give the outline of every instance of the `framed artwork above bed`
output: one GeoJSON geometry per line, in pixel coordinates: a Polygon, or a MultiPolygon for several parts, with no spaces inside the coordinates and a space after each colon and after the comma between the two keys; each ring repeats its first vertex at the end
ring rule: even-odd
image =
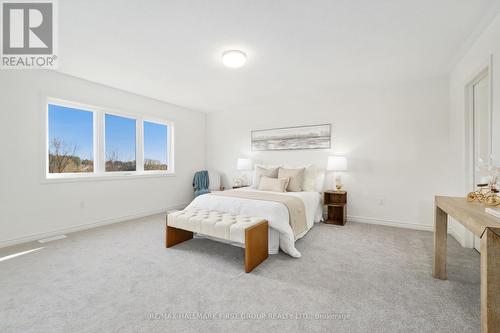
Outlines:
{"type": "Polygon", "coordinates": [[[324,149],[331,149],[331,124],[322,124],[320,125],[315,125],[295,127],[280,128],[261,130],[255,130],[251,132],[251,151],[288,150],[324,149]]]}

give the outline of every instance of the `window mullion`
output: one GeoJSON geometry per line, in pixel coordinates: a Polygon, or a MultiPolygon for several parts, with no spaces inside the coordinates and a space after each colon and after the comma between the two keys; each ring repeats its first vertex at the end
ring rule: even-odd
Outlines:
{"type": "Polygon", "coordinates": [[[100,111],[96,111],[97,125],[96,146],[97,144],[97,173],[101,174],[105,174],[105,165],[106,161],[105,156],[105,133],[104,116],[104,112],[100,111]]]}
{"type": "Polygon", "coordinates": [[[174,148],[175,150],[174,141],[174,136],[175,132],[174,131],[175,129],[172,123],[168,123],[168,136],[167,149],[168,153],[167,154],[168,158],[167,162],[168,166],[168,171],[173,173],[174,171],[175,173],[174,148]]]}
{"type": "Polygon", "coordinates": [[[144,170],[144,122],[142,118],[137,118],[136,123],[136,168],[137,172],[143,172],[144,170]]]}

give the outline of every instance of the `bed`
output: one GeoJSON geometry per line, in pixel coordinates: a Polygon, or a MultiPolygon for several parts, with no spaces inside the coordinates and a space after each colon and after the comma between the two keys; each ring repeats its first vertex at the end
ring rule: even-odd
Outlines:
{"type": "MultiPolygon", "coordinates": [[[[212,210],[266,219],[269,224],[269,254],[274,254],[278,253],[280,249],[292,257],[299,258],[302,254],[295,248],[295,241],[303,237],[313,226],[315,222],[321,221],[322,217],[322,209],[321,196],[320,192],[306,191],[300,192],[283,192],[278,195],[291,196],[301,199],[304,204],[307,229],[298,235],[294,235],[290,222],[289,212],[287,208],[284,204],[273,201],[249,199],[245,198],[224,196],[209,194],[199,196],[185,208],[188,209],[199,209],[212,210]]],[[[264,192],[248,187],[247,188],[235,189],[229,191],[241,191],[264,192]]]]}

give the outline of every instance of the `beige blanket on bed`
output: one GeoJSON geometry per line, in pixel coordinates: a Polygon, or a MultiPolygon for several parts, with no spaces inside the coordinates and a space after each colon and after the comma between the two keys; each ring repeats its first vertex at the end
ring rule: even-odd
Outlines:
{"type": "Polygon", "coordinates": [[[307,225],[304,202],[299,198],[291,196],[272,193],[273,192],[261,192],[245,191],[229,190],[220,192],[210,193],[210,195],[214,195],[230,197],[235,197],[247,199],[269,201],[279,202],[285,205],[289,212],[289,223],[293,231],[295,238],[299,235],[307,230],[307,225]]]}

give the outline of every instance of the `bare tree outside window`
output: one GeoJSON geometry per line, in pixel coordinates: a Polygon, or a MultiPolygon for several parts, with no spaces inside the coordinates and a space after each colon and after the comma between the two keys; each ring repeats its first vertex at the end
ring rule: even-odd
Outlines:
{"type": "Polygon", "coordinates": [[[167,170],[167,165],[158,160],[149,159],[145,159],[144,162],[144,169],[145,171],[160,170],[167,170]]]}
{"type": "Polygon", "coordinates": [[[78,156],[76,155],[77,151],[77,145],[66,145],[63,140],[59,138],[51,138],[49,149],[49,173],[62,173],[85,172],[93,172],[93,161],[88,159],[83,160],[78,156]]]}
{"type": "Polygon", "coordinates": [[[112,150],[106,154],[106,167],[105,165],[106,170],[111,172],[116,171],[135,171],[136,169],[136,162],[135,160],[131,161],[124,161],[120,159],[119,154],[117,150],[112,150]]]}
{"type": "Polygon", "coordinates": [[[93,113],[89,111],[53,104],[48,104],[48,171],[50,174],[67,173],[91,173],[94,171],[93,150],[93,113]]]}

